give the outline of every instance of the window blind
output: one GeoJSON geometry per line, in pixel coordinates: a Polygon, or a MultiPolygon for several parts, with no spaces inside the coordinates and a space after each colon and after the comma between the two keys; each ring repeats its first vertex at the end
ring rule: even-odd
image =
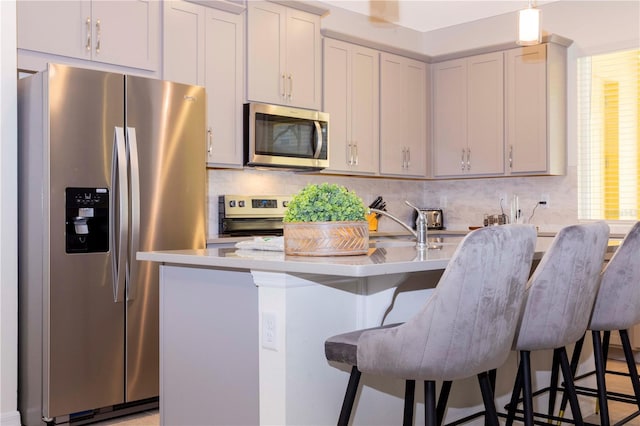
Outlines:
{"type": "Polygon", "coordinates": [[[640,50],[628,50],[578,59],[578,210],[580,219],[630,220],[640,220],[640,50]]]}

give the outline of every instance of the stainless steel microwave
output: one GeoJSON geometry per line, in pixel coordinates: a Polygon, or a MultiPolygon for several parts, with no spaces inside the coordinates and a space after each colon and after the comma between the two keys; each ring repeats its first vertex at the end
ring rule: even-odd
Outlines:
{"type": "Polygon", "coordinates": [[[272,167],[300,169],[321,169],[329,166],[329,114],[317,111],[281,106],[256,103],[249,103],[244,105],[244,139],[245,165],[252,166],[272,167]]]}

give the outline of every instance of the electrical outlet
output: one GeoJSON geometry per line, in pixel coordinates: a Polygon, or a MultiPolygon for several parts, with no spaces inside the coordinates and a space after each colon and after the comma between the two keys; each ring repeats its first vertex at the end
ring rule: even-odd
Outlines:
{"type": "Polygon", "coordinates": [[[550,198],[549,194],[542,194],[540,197],[540,202],[544,202],[545,203],[540,206],[544,209],[546,209],[550,207],[550,198]]]}
{"type": "Polygon", "coordinates": [[[506,193],[499,193],[498,196],[498,207],[501,209],[508,210],[509,204],[509,202],[508,197],[506,193]]]}
{"type": "Polygon", "coordinates": [[[277,325],[276,314],[272,312],[262,312],[262,347],[266,349],[277,351],[277,325]]]}

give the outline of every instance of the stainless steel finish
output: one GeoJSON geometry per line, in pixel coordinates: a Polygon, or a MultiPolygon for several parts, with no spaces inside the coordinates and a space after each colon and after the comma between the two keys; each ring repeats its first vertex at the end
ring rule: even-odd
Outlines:
{"type": "Polygon", "coordinates": [[[138,263],[135,258],[136,254],[139,250],[140,242],[140,169],[138,155],[138,146],[136,136],[135,128],[127,127],[127,138],[129,149],[128,155],[130,176],[129,180],[130,200],[130,220],[129,251],[127,261],[127,301],[135,300],[138,281],[138,263]]]}
{"type": "Polygon", "coordinates": [[[96,24],[96,54],[99,54],[101,49],[101,24],[100,19],[97,19],[96,24]]]}
{"type": "MultiPolygon", "coordinates": [[[[126,99],[127,127],[136,128],[140,173],[140,251],[188,248],[204,248],[206,236],[206,172],[204,155],[206,151],[205,93],[203,87],[189,86],[127,75],[127,95],[126,99]]],[[[127,347],[126,366],[127,398],[133,401],[157,395],[159,362],[158,355],[158,266],[150,262],[138,262],[138,275],[136,281],[136,299],[127,301],[127,347]]]]}
{"type": "Polygon", "coordinates": [[[323,144],[322,131],[320,124],[318,121],[313,121],[316,131],[316,144],[313,157],[314,159],[318,159],[320,155],[322,148],[323,144]]]}
{"type": "Polygon", "coordinates": [[[42,425],[42,418],[64,421],[72,418],[71,414],[158,396],[158,268],[153,263],[135,261],[137,228],[140,250],[204,248],[206,235],[205,96],[203,88],[51,64],[45,72],[19,80],[19,251],[19,401],[22,420],[25,425],[42,425]],[[82,253],[65,253],[65,190],[70,187],[104,188],[108,193],[110,220],[109,251],[82,253]],[[114,285],[120,272],[125,274],[125,285],[114,285]]]}
{"type": "Polygon", "coordinates": [[[283,229],[282,220],[291,197],[286,195],[221,195],[219,199],[219,235],[282,235],[283,229]]]}
{"type": "Polygon", "coordinates": [[[115,143],[114,150],[117,154],[113,165],[115,170],[117,170],[117,182],[112,176],[112,189],[117,188],[118,202],[111,202],[112,210],[111,223],[116,223],[119,225],[111,227],[118,230],[116,239],[116,232],[112,232],[112,247],[117,247],[117,256],[113,256],[114,272],[114,302],[123,302],[124,300],[126,277],[126,263],[128,247],[127,242],[129,221],[128,220],[129,204],[128,191],[129,181],[127,172],[126,151],[126,144],[123,127],[115,126],[115,143]],[[115,209],[116,203],[119,207],[117,216],[115,209]]]}
{"type": "Polygon", "coordinates": [[[87,34],[85,46],[86,50],[89,51],[91,50],[91,35],[92,31],[91,26],[91,19],[87,16],[86,23],[86,30],[87,34]]]}
{"type": "Polygon", "coordinates": [[[404,202],[416,211],[418,216],[416,221],[417,229],[413,231],[412,227],[406,224],[401,220],[395,216],[383,210],[371,208],[368,210],[371,212],[383,215],[393,220],[410,232],[416,239],[416,247],[420,249],[428,248],[427,232],[426,219],[423,211],[407,201],[404,202]]]}
{"type": "Polygon", "coordinates": [[[276,116],[287,117],[307,120],[313,123],[317,130],[321,122],[329,123],[329,114],[319,111],[295,108],[284,106],[255,103],[250,103],[248,106],[248,117],[244,118],[250,122],[244,124],[247,132],[249,133],[245,135],[246,162],[248,166],[281,167],[316,169],[321,169],[329,166],[329,133],[327,130],[327,144],[326,148],[327,154],[327,159],[318,158],[320,153],[323,148],[322,141],[320,137],[320,144],[314,146],[312,158],[291,156],[282,156],[256,153],[256,122],[255,118],[258,113],[276,116]]]}

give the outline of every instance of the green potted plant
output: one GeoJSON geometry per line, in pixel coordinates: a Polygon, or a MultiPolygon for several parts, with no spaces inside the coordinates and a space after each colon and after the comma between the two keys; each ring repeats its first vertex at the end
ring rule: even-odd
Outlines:
{"type": "Polygon", "coordinates": [[[368,223],[365,218],[368,210],[363,201],[356,193],[348,190],[342,186],[335,184],[321,183],[323,184],[309,184],[291,198],[283,219],[284,224],[284,245],[286,254],[314,256],[353,255],[366,254],[368,250],[369,236],[368,223]]]}

